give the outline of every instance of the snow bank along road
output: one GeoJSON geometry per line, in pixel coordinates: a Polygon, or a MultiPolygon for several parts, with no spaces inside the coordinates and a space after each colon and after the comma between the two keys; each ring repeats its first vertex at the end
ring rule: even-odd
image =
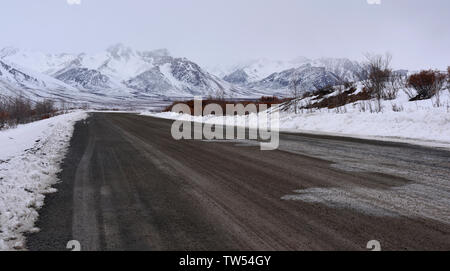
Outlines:
{"type": "Polygon", "coordinates": [[[24,249],[24,233],[39,230],[33,226],[38,217],[38,209],[43,206],[45,195],[57,191],[51,186],[56,183],[60,165],[68,149],[75,123],[87,117],[86,112],[77,111],[31,123],[20,125],[16,128],[0,131],[0,250],[24,249]]]}
{"type": "Polygon", "coordinates": [[[384,250],[422,249],[429,250],[450,250],[450,151],[403,144],[304,134],[282,134],[280,150],[262,152],[257,145],[248,142],[222,141],[174,141],[169,133],[172,121],[130,114],[107,114],[93,113],[87,120],[76,125],[68,155],[62,166],[61,181],[56,187],[60,192],[48,195],[37,225],[42,231],[28,235],[27,248],[32,250],[65,249],[67,242],[74,239],[80,241],[83,250],[365,250],[368,240],[378,240],[384,250]]]}

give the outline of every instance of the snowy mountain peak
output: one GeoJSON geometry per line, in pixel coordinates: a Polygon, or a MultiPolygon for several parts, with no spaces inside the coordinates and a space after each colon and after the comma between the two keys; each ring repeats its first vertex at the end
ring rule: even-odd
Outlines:
{"type": "Polygon", "coordinates": [[[9,56],[17,54],[20,50],[18,48],[14,47],[6,47],[0,50],[0,59],[2,59],[9,56]]]}
{"type": "Polygon", "coordinates": [[[223,77],[224,80],[230,83],[237,84],[244,84],[248,82],[248,75],[244,70],[240,69],[228,75],[223,77]]]}
{"type": "Polygon", "coordinates": [[[107,51],[113,58],[118,59],[123,59],[128,60],[135,55],[135,53],[133,49],[122,44],[123,43],[118,43],[108,48],[107,51]]]}
{"type": "Polygon", "coordinates": [[[171,55],[168,49],[162,48],[160,49],[158,49],[150,51],[146,51],[140,52],[141,56],[150,57],[167,57],[171,56],[171,55]]]}

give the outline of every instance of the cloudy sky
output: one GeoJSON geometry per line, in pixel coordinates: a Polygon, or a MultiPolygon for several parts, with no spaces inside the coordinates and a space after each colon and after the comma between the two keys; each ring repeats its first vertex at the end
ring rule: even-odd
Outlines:
{"type": "Polygon", "coordinates": [[[13,46],[47,52],[82,52],[94,53],[102,50],[112,44],[120,42],[139,49],[169,48],[173,55],[187,57],[204,65],[213,66],[217,63],[229,64],[254,58],[289,59],[298,56],[314,57],[328,56],[361,59],[364,52],[381,53],[388,51],[393,55],[395,67],[412,69],[425,68],[444,68],[450,64],[450,1],[444,0],[216,0],[4,0],[1,4],[0,28],[0,47],[13,46]]]}

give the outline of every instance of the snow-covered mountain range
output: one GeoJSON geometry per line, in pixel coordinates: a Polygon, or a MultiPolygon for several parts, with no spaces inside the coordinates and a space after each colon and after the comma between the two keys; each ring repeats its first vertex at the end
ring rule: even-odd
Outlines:
{"type": "Polygon", "coordinates": [[[305,64],[297,68],[294,68],[274,73],[260,81],[248,83],[247,85],[256,89],[270,89],[275,92],[281,90],[285,92],[289,87],[293,78],[298,78],[298,83],[297,87],[300,92],[305,92],[328,86],[333,86],[341,83],[340,77],[329,71],[324,67],[316,67],[309,64],[305,64]]]}
{"type": "Polygon", "coordinates": [[[293,76],[300,77],[302,91],[313,90],[317,87],[339,83],[343,80],[356,81],[362,67],[356,62],[346,59],[325,58],[314,60],[302,57],[289,61],[274,61],[266,59],[254,60],[219,71],[209,72],[187,58],[174,57],[165,49],[149,51],[139,51],[121,44],[117,44],[98,54],[48,54],[8,47],[0,50],[0,95],[15,95],[19,93],[34,99],[51,98],[69,101],[96,103],[111,103],[119,105],[125,103],[135,104],[160,98],[175,97],[210,96],[241,97],[255,97],[263,95],[286,95],[289,82],[293,76]]]}
{"type": "MultiPolygon", "coordinates": [[[[319,68],[324,68],[326,72],[332,73],[342,81],[358,81],[362,68],[358,62],[343,58],[331,58],[309,59],[305,57],[299,57],[289,61],[276,61],[265,59],[254,60],[249,62],[226,68],[219,69],[219,68],[211,69],[225,80],[231,83],[241,85],[248,85],[252,86],[257,85],[264,88],[264,82],[270,81],[269,78],[275,76],[274,73],[289,74],[289,70],[307,66],[308,65],[319,68]]],[[[269,89],[273,87],[268,85],[269,89]]]]}
{"type": "Polygon", "coordinates": [[[87,101],[98,100],[128,100],[126,101],[149,99],[160,97],[191,97],[195,95],[206,96],[226,95],[231,96],[251,95],[252,92],[229,83],[216,76],[209,73],[193,62],[185,58],[172,57],[167,50],[163,49],[151,51],[138,51],[126,46],[119,44],[109,48],[104,52],[94,55],[82,54],[46,54],[13,48],[7,48],[0,50],[0,60],[4,71],[0,77],[0,85],[5,92],[16,93],[20,91],[33,98],[38,96],[53,98],[60,96],[66,92],[74,95],[75,100],[88,97],[87,101]]]}

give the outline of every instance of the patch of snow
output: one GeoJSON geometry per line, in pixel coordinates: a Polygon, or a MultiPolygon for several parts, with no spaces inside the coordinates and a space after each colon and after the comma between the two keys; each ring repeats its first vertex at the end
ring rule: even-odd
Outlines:
{"type": "Polygon", "coordinates": [[[298,194],[287,195],[281,198],[284,200],[297,200],[312,203],[321,203],[333,208],[352,209],[369,215],[380,216],[389,216],[396,217],[400,216],[417,217],[439,221],[446,224],[450,224],[450,202],[448,198],[448,180],[442,180],[436,179],[431,182],[427,180],[422,180],[419,182],[389,189],[373,189],[362,187],[324,188],[312,188],[293,191],[298,194]]]}
{"type": "Polygon", "coordinates": [[[87,117],[87,113],[80,111],[71,113],[19,126],[14,129],[0,131],[0,250],[23,250],[25,240],[23,234],[38,231],[34,224],[38,217],[38,210],[43,206],[45,194],[56,192],[52,187],[57,181],[57,174],[60,170],[60,165],[69,146],[75,123],[87,117]]]}

